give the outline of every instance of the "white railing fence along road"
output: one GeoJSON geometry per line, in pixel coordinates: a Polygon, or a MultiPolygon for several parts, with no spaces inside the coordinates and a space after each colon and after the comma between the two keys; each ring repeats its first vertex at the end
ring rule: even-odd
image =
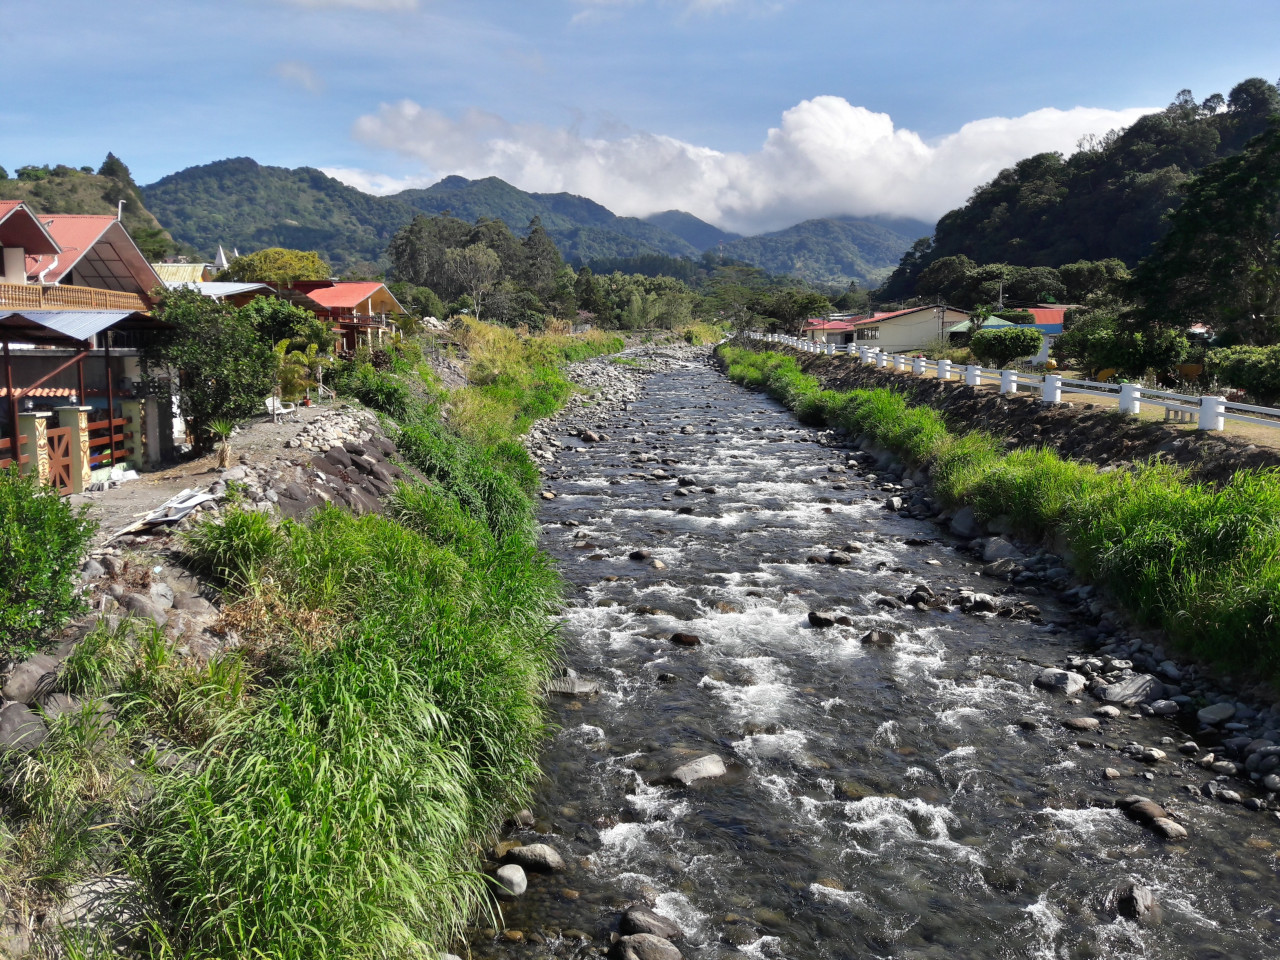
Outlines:
{"type": "Polygon", "coordinates": [[[1055,373],[1037,374],[983,367],[977,364],[958,367],[945,358],[935,361],[899,353],[886,353],[879,348],[854,343],[846,344],[821,343],[788,335],[751,333],[750,338],[785,346],[804,352],[856,357],[860,363],[945,380],[962,377],[968,386],[997,385],[1000,393],[1037,392],[1045,403],[1061,403],[1064,394],[1116,399],[1120,412],[1137,416],[1144,404],[1164,409],[1166,420],[1190,421],[1194,418],[1199,430],[1222,431],[1227,420],[1280,429],[1280,409],[1228,401],[1222,396],[1189,396],[1146,387],[1135,383],[1111,384],[1065,378],[1055,373]]]}

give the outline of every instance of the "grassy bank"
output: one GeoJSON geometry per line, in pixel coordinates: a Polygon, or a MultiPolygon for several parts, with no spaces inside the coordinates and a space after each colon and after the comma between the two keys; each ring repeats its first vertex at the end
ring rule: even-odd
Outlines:
{"type": "MultiPolygon", "coordinates": [[[[391,370],[353,364],[334,378],[341,389],[394,419],[399,457],[426,479],[401,481],[384,514],[356,517],[329,506],[298,523],[239,508],[196,526],[183,541],[188,565],[224,591],[224,623],[240,635],[240,646],[203,664],[190,660],[161,630],[129,621],[90,632],[63,668],[66,689],[87,701],[106,697],[111,714],[94,705],[52,721],[50,741],[10,770],[3,789],[15,829],[0,876],[0,896],[37,914],[60,901],[82,880],[108,878],[128,901],[125,939],[142,955],[165,957],[371,958],[436,956],[469,920],[490,907],[479,851],[509,813],[527,803],[546,726],[542,693],[556,653],[561,583],[536,541],[537,469],[513,435],[523,419],[552,413],[569,394],[558,366],[614,346],[606,338],[545,338],[514,345],[505,335],[478,331],[492,340],[471,353],[495,361],[493,379],[466,392],[541,383],[550,392],[531,398],[497,394],[495,414],[445,420],[459,398],[420,376],[412,357],[394,356],[391,370]]],[[[121,945],[69,930],[55,949],[69,956],[106,956],[121,945]]]]}
{"type": "Polygon", "coordinates": [[[778,398],[808,424],[826,424],[869,437],[911,463],[929,468],[937,494],[949,505],[969,504],[984,520],[1007,515],[1023,537],[1064,537],[1081,575],[1102,585],[1140,621],[1161,625],[1177,643],[1201,658],[1280,682],[1280,471],[1241,471],[1219,488],[1190,481],[1185,472],[1155,461],[1128,471],[1101,472],[1094,466],[1065,460],[1049,449],[1027,448],[1006,453],[1003,442],[981,431],[951,432],[939,413],[928,407],[912,406],[899,394],[887,389],[827,391],[790,356],[724,344],[718,352],[734,381],[778,398]]]}

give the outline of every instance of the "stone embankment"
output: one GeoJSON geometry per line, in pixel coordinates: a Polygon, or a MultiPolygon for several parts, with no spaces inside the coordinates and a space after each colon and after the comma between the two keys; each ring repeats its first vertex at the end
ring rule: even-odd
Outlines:
{"type": "Polygon", "coordinates": [[[943,381],[858,363],[855,358],[784,352],[794,355],[805,372],[821,380],[824,388],[838,390],[890,388],[906,395],[912,402],[937,408],[957,430],[978,427],[1006,438],[1011,446],[1045,445],[1072,459],[1115,468],[1158,456],[1190,469],[1197,478],[1222,482],[1237,470],[1280,466],[1280,451],[1219,433],[1199,434],[1163,422],[1122,418],[1115,410],[1069,398],[1063,404],[1044,405],[1036,394],[997,395],[993,386],[971,387],[957,380],[943,381]]]}
{"type": "MultiPolygon", "coordinates": [[[[235,629],[223,622],[216,592],[185,567],[174,534],[187,530],[202,517],[217,515],[234,505],[295,519],[321,504],[330,503],[358,514],[382,510],[381,498],[390,493],[403,469],[390,460],[397,450],[372,414],[342,405],[302,427],[273,456],[244,456],[238,464],[215,472],[212,479],[195,485],[196,492],[212,496],[176,523],[165,523],[110,539],[92,550],[79,572],[90,613],[67,627],[53,649],[10,666],[0,690],[0,752],[35,749],[48,737],[47,720],[82,708],[78,700],[60,687],[59,670],[85,635],[104,620],[112,628],[130,616],[140,625],[152,622],[174,641],[178,655],[204,661],[239,643],[235,629]]],[[[141,487],[129,491],[141,496],[141,487]]]]}

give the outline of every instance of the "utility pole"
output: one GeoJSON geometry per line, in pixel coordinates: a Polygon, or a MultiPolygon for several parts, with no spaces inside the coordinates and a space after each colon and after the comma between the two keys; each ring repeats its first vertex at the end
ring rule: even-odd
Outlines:
{"type": "Polygon", "coordinates": [[[1003,297],[1003,280],[999,280],[999,291],[997,308],[999,312],[1004,310],[1003,297]]]}

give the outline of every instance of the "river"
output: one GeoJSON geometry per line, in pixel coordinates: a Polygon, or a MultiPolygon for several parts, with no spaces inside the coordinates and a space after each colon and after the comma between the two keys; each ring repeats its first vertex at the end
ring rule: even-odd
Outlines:
{"type": "Polygon", "coordinates": [[[678,922],[684,956],[963,958],[1258,958],[1280,956],[1280,919],[1276,815],[1209,800],[1198,793],[1208,775],[1176,751],[1187,735],[1166,719],[1123,715],[1084,735],[1061,727],[1063,718],[1092,716],[1094,700],[1073,704],[1031,685],[1038,670],[1089,648],[1068,628],[1070,616],[1047,592],[1033,597],[1047,624],[936,610],[884,609],[875,600],[914,589],[993,591],[993,582],[934,525],[884,510],[885,493],[849,455],[767,398],[739,388],[701,361],[647,379],[630,410],[603,414],[592,424],[611,439],[591,444],[569,438],[545,484],[557,497],[543,505],[544,542],[570,584],[564,627],[566,666],[603,689],[594,697],[555,697],[557,731],[548,745],[533,827],[512,836],[557,847],[570,862],[566,872],[531,876],[528,893],[503,907],[507,928],[524,934],[524,943],[476,930],[470,947],[478,956],[571,956],[605,950],[622,908],[640,902],[678,922]],[[1116,798],[1140,793],[1174,810],[1191,835],[1178,843],[1164,842],[1114,808],[1116,798]],[[1150,887],[1162,911],[1158,922],[1138,924],[1106,909],[1105,893],[1126,879],[1150,887]],[[708,753],[724,758],[728,774],[684,786],[663,781],[673,767],[708,753]],[[846,566],[805,563],[807,556],[852,543],[860,549],[846,566]],[[1150,766],[1119,752],[1129,742],[1164,748],[1170,759],[1150,766]],[[821,629],[809,625],[809,610],[835,611],[852,624],[821,629]],[[897,636],[887,647],[860,642],[876,628],[897,636]],[[696,647],[671,643],[675,632],[697,635],[696,647]]]}

